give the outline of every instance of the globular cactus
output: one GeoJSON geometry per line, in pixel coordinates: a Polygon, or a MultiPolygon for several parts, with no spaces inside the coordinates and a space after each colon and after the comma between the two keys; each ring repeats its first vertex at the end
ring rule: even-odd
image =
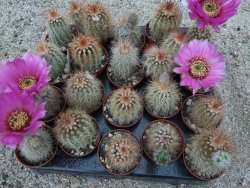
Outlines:
{"type": "Polygon", "coordinates": [[[179,50],[180,46],[187,43],[187,37],[185,33],[180,31],[176,31],[176,32],[171,33],[168,38],[165,39],[161,44],[161,48],[165,49],[168,55],[170,55],[173,59],[174,57],[177,53],[179,50]]]}
{"type": "Polygon", "coordinates": [[[146,70],[146,76],[150,77],[154,80],[158,80],[160,76],[163,72],[166,72],[171,73],[174,67],[174,63],[170,56],[168,54],[167,50],[160,48],[156,46],[149,46],[145,51],[145,58],[144,67],[146,70]]]}
{"type": "Polygon", "coordinates": [[[107,100],[105,105],[104,106],[104,113],[107,119],[112,122],[116,123],[119,126],[127,126],[137,122],[142,115],[143,111],[143,107],[141,98],[140,97],[136,92],[136,91],[130,88],[129,88],[124,87],[114,91],[107,100]]]}
{"type": "Polygon", "coordinates": [[[139,62],[138,55],[138,49],[129,41],[119,41],[112,49],[112,54],[113,54],[112,58],[110,62],[110,68],[112,71],[112,77],[116,80],[120,80],[122,81],[127,79],[131,77],[138,69],[139,62]]]}
{"type": "Polygon", "coordinates": [[[213,33],[213,30],[209,27],[211,26],[206,26],[202,29],[198,29],[198,26],[196,25],[188,29],[187,35],[187,39],[188,41],[189,42],[195,39],[200,40],[207,40],[211,41],[213,33]]]}
{"type": "Polygon", "coordinates": [[[155,41],[160,42],[163,38],[168,36],[171,32],[177,30],[180,24],[181,24],[182,18],[182,12],[179,1],[175,0],[166,0],[168,1],[160,5],[160,6],[156,11],[149,23],[149,31],[151,36],[155,41]]]}
{"type": "Polygon", "coordinates": [[[163,73],[159,81],[154,81],[152,82],[145,88],[144,99],[146,109],[155,116],[163,118],[167,118],[174,115],[179,112],[181,101],[181,95],[179,90],[177,84],[172,81],[170,81],[167,74],[163,73]]]}
{"type": "Polygon", "coordinates": [[[185,150],[184,155],[186,163],[192,172],[199,176],[203,178],[207,178],[208,179],[216,177],[222,173],[222,172],[228,168],[232,161],[233,154],[235,153],[235,147],[232,140],[231,136],[223,130],[213,129],[211,130],[207,130],[201,133],[194,136],[188,144],[185,150]]]}
{"type": "Polygon", "coordinates": [[[95,3],[86,4],[84,7],[84,14],[85,12],[84,20],[84,30],[85,32],[94,36],[100,40],[102,42],[108,41],[107,40],[107,39],[113,36],[113,26],[111,17],[109,12],[105,6],[99,2],[93,2],[95,3]]]}
{"type": "Polygon", "coordinates": [[[56,137],[59,142],[67,152],[71,153],[73,155],[80,156],[85,155],[89,153],[95,148],[98,143],[100,136],[100,134],[98,126],[92,117],[85,112],[85,111],[74,109],[68,109],[67,111],[60,115],[60,116],[56,121],[54,130],[56,137]]]}
{"type": "Polygon", "coordinates": [[[116,28],[115,33],[115,37],[117,41],[125,41],[130,40],[135,46],[139,47],[142,45],[141,38],[141,34],[138,26],[137,25],[137,15],[134,13],[128,16],[124,16],[119,22],[119,23],[116,28]]]}
{"type": "Polygon", "coordinates": [[[71,57],[73,61],[73,64],[77,70],[78,69],[85,71],[90,71],[91,73],[95,73],[99,71],[104,67],[105,63],[105,56],[102,48],[98,41],[94,38],[90,36],[79,34],[78,36],[74,37],[73,41],[69,44],[71,57]]]}
{"type": "Polygon", "coordinates": [[[45,103],[46,114],[43,120],[46,121],[50,120],[54,118],[63,110],[65,103],[65,99],[62,92],[57,87],[50,85],[46,85],[42,91],[35,95],[35,101],[40,104],[45,102],[46,104],[45,103]]]}
{"type": "Polygon", "coordinates": [[[72,107],[76,107],[80,109],[84,110],[88,113],[91,113],[95,111],[99,108],[102,103],[103,98],[104,94],[104,90],[101,82],[88,72],[79,72],[74,74],[71,78],[67,80],[66,84],[65,93],[68,104],[72,107]]]}
{"type": "Polygon", "coordinates": [[[61,15],[59,15],[56,9],[53,9],[49,11],[48,19],[49,25],[49,40],[61,47],[66,47],[71,40],[72,40],[73,34],[70,26],[61,15]]]}
{"type": "Polygon", "coordinates": [[[182,135],[178,132],[177,128],[170,124],[169,122],[165,121],[156,121],[147,127],[143,135],[143,142],[144,148],[148,155],[153,159],[156,164],[161,165],[166,165],[177,158],[180,154],[182,150],[184,143],[184,139],[182,135]]]}
{"type": "Polygon", "coordinates": [[[215,96],[211,96],[205,97],[202,96],[197,98],[197,100],[193,102],[193,104],[189,107],[188,111],[188,115],[189,121],[187,121],[187,122],[191,128],[193,128],[196,132],[200,132],[204,129],[215,128],[220,124],[224,117],[224,105],[220,98],[219,98],[215,96]]]}
{"type": "Polygon", "coordinates": [[[49,42],[41,42],[35,47],[34,51],[46,59],[51,68],[49,75],[52,79],[54,82],[62,80],[65,74],[69,72],[71,70],[65,70],[66,68],[67,60],[65,55],[59,47],[53,43],[49,42]]]}
{"type": "Polygon", "coordinates": [[[25,158],[28,162],[33,163],[39,163],[48,160],[51,156],[53,152],[54,142],[53,136],[51,134],[46,128],[42,127],[40,128],[39,128],[37,133],[35,134],[31,134],[26,136],[24,142],[20,145],[18,149],[20,150],[20,155],[25,158]]]}
{"type": "Polygon", "coordinates": [[[115,131],[117,132],[109,133],[109,135],[105,137],[100,145],[100,160],[104,165],[111,173],[120,174],[127,174],[137,166],[140,160],[141,156],[141,149],[139,144],[135,137],[131,135],[131,133],[120,131],[115,131]]]}
{"type": "Polygon", "coordinates": [[[74,25],[75,29],[79,32],[84,32],[84,11],[83,4],[78,1],[71,1],[70,6],[70,12],[69,10],[71,18],[71,19],[74,25]]]}

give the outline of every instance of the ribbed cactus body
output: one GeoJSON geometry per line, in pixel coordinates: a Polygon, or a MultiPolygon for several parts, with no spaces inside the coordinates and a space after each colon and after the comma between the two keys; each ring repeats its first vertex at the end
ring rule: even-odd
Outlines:
{"type": "Polygon", "coordinates": [[[62,51],[58,46],[53,43],[49,42],[42,42],[36,46],[35,51],[45,58],[50,66],[51,66],[51,69],[49,75],[54,81],[58,79],[60,77],[65,73],[65,68],[67,61],[65,54],[62,51]]]}
{"type": "Polygon", "coordinates": [[[149,28],[151,37],[155,40],[159,42],[163,39],[162,38],[166,37],[172,32],[176,30],[179,26],[181,22],[182,18],[182,13],[179,2],[175,0],[168,0],[168,1],[160,5],[160,6],[156,11],[149,23],[149,28]]]}
{"type": "Polygon", "coordinates": [[[75,73],[71,78],[67,80],[65,92],[68,104],[72,107],[76,107],[86,111],[87,113],[91,113],[98,109],[102,102],[103,97],[104,93],[102,83],[91,74],[87,72],[78,72],[80,73],[75,73]]]}
{"type": "Polygon", "coordinates": [[[21,156],[25,158],[28,162],[33,163],[37,163],[48,160],[48,159],[51,155],[53,151],[53,143],[54,141],[52,136],[50,132],[43,127],[39,128],[39,129],[37,134],[31,134],[26,136],[23,144],[20,145],[19,148],[21,156]]]}
{"type": "Polygon", "coordinates": [[[113,92],[107,100],[105,105],[104,108],[109,118],[110,118],[121,127],[135,123],[141,116],[143,112],[143,108],[142,101],[140,97],[136,92],[135,90],[128,88],[121,88],[113,92]]]}
{"type": "Polygon", "coordinates": [[[163,83],[159,81],[153,81],[145,88],[145,92],[144,97],[145,106],[148,110],[149,111],[156,116],[163,117],[161,118],[166,118],[175,114],[179,111],[181,101],[181,97],[177,84],[173,82],[165,83],[163,83]]]}
{"type": "Polygon", "coordinates": [[[188,29],[187,38],[188,38],[188,42],[190,42],[190,41],[195,39],[200,40],[207,40],[211,41],[213,32],[211,28],[209,26],[205,26],[204,28],[200,30],[197,25],[194,26],[188,29]]]}
{"type": "Polygon", "coordinates": [[[146,76],[148,76],[152,78],[154,80],[158,80],[160,76],[163,72],[166,72],[171,73],[173,68],[174,68],[174,63],[173,61],[167,53],[167,52],[165,49],[156,47],[157,46],[152,46],[148,48],[145,53],[145,57],[146,59],[144,63],[144,66],[146,70],[146,76]]]}
{"type": "Polygon", "coordinates": [[[100,135],[98,127],[92,117],[85,113],[85,111],[68,109],[67,111],[60,115],[56,122],[56,126],[54,129],[55,134],[60,144],[68,151],[72,154],[75,155],[83,155],[94,149],[99,139],[100,135]]]}
{"type": "Polygon", "coordinates": [[[82,4],[76,1],[72,1],[70,7],[70,13],[71,19],[74,25],[74,28],[79,32],[84,32],[84,9],[82,4]]]}
{"type": "Polygon", "coordinates": [[[59,46],[62,47],[64,46],[65,47],[67,46],[69,42],[71,42],[73,35],[70,25],[66,22],[64,18],[58,14],[56,10],[54,10],[54,9],[50,11],[49,16],[49,40],[53,42],[59,46]]]}
{"type": "Polygon", "coordinates": [[[84,35],[80,35],[76,37],[75,37],[69,46],[70,46],[70,51],[71,57],[73,61],[73,65],[78,69],[85,71],[89,71],[93,73],[95,73],[103,68],[105,63],[104,61],[105,57],[103,53],[103,50],[98,41],[94,38],[89,36],[84,35]]]}

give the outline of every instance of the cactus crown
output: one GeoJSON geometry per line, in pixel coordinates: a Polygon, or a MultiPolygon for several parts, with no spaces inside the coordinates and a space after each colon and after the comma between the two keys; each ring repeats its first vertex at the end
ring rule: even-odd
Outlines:
{"type": "Polygon", "coordinates": [[[82,6],[79,2],[75,1],[72,1],[70,4],[70,13],[72,16],[80,14],[82,11],[82,6]]]}
{"type": "Polygon", "coordinates": [[[49,11],[48,18],[50,22],[53,22],[59,19],[60,19],[60,15],[59,15],[57,10],[56,9],[52,9],[50,10],[49,11]]]}

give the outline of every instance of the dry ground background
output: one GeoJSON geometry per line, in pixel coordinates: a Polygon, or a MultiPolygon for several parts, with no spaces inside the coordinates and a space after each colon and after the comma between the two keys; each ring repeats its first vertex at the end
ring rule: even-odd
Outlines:
{"type": "MultiPolygon", "coordinates": [[[[231,188],[236,187],[250,187],[250,161],[249,157],[250,153],[250,80],[250,20],[250,0],[242,0],[241,6],[237,15],[228,21],[222,28],[220,33],[216,33],[214,39],[215,43],[220,47],[220,51],[224,53],[227,60],[227,75],[221,86],[217,91],[223,98],[226,102],[227,110],[228,115],[224,122],[224,126],[232,133],[236,141],[238,152],[238,157],[233,166],[227,174],[215,182],[213,182],[203,187],[227,187],[231,188]]],[[[44,24],[44,11],[52,7],[63,8],[69,5],[68,0],[0,0],[0,60],[12,58],[17,56],[28,50],[38,41],[44,36],[45,29],[44,24]]],[[[120,187],[136,187],[140,188],[145,187],[176,187],[165,183],[146,182],[139,179],[135,180],[124,178],[121,180],[68,175],[38,175],[27,169],[21,168],[19,164],[14,160],[13,152],[3,147],[0,153],[0,187],[55,187],[120,187]]],[[[100,1],[108,5],[113,16],[119,15],[130,10],[138,12],[140,17],[140,24],[143,25],[148,21],[152,11],[161,0],[102,0],[100,1]]],[[[185,10],[185,18],[182,25],[189,26],[193,23],[187,17],[187,10],[185,10]]],[[[186,187],[195,187],[188,184],[186,187]]],[[[180,186],[185,187],[185,185],[180,186]]]]}

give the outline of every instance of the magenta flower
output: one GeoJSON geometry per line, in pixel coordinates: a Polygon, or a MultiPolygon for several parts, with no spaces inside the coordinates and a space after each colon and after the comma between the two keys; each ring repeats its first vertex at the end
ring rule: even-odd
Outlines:
{"type": "Polygon", "coordinates": [[[219,30],[219,25],[223,24],[224,23],[231,17],[236,14],[237,10],[237,8],[240,4],[240,0],[188,0],[189,14],[190,19],[195,20],[197,20],[199,24],[198,27],[200,29],[204,28],[207,25],[211,25],[215,30],[219,30]]]}
{"type": "Polygon", "coordinates": [[[35,103],[33,97],[28,95],[25,93],[12,92],[10,93],[4,93],[0,94],[0,144],[3,144],[13,148],[18,144],[22,143],[23,140],[26,135],[31,133],[35,133],[37,129],[43,125],[42,121],[38,121],[43,118],[44,118],[45,114],[45,104],[41,104],[39,105],[35,103]]]}
{"type": "Polygon", "coordinates": [[[205,41],[199,40],[194,40],[187,44],[188,45],[183,45],[179,51],[175,58],[175,62],[180,66],[173,69],[174,73],[181,74],[181,80],[180,85],[189,87],[189,88],[193,89],[193,94],[195,94],[198,90],[202,88],[206,89],[218,86],[220,81],[224,78],[225,73],[225,69],[226,63],[223,55],[219,54],[215,45],[211,44],[206,40],[205,41]]]}
{"type": "Polygon", "coordinates": [[[12,61],[8,62],[4,64],[0,67],[0,82],[1,88],[4,88],[5,90],[18,91],[23,91],[28,93],[29,94],[33,94],[42,90],[45,84],[49,82],[50,79],[48,75],[50,70],[50,67],[48,67],[46,60],[38,55],[34,55],[27,53],[22,56],[22,58],[17,58],[12,61]]]}

